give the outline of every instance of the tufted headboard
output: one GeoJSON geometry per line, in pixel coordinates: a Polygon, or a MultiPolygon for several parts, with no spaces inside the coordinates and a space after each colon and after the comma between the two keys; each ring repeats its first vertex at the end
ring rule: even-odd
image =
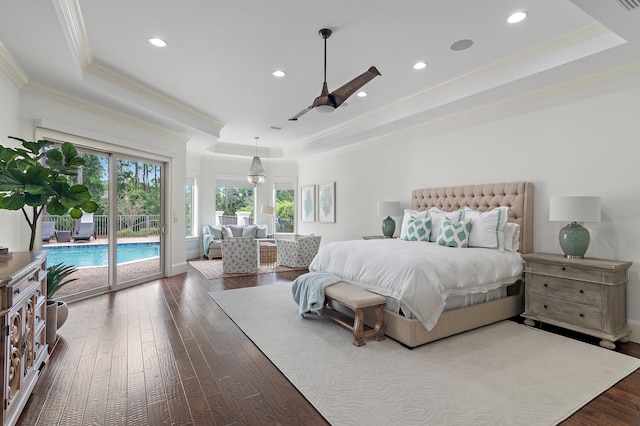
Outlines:
{"type": "Polygon", "coordinates": [[[510,207],[509,214],[509,221],[520,225],[520,253],[528,253],[533,251],[533,184],[528,182],[511,182],[490,184],[457,186],[434,188],[416,189],[412,191],[412,209],[420,211],[433,207],[446,211],[453,211],[465,206],[481,211],[487,211],[499,206],[505,206],[510,207]]]}

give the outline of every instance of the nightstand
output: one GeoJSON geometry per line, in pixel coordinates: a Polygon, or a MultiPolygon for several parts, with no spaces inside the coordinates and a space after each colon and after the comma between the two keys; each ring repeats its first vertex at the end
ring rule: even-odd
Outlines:
{"type": "Polygon", "coordinates": [[[525,324],[532,326],[538,321],[558,326],[602,339],[599,345],[609,349],[615,349],[615,341],[627,341],[631,330],[626,327],[626,286],[628,269],[632,263],[628,262],[587,258],[583,259],[570,259],[558,254],[532,253],[523,255],[525,262],[525,312],[521,315],[526,318],[525,324]]]}

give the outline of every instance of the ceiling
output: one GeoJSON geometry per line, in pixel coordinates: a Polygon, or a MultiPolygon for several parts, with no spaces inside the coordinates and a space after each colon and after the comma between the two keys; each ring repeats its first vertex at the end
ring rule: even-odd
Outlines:
{"type": "Polygon", "coordinates": [[[637,61],[640,56],[640,8],[635,0],[451,0],[443,1],[403,0],[401,8],[388,0],[263,1],[259,0],[229,1],[110,0],[106,1],[65,0],[4,2],[0,19],[0,69],[22,90],[85,102],[183,134],[188,140],[188,152],[201,155],[254,155],[256,135],[262,157],[289,158],[335,150],[404,128],[532,93],[637,61]],[[334,30],[327,42],[327,81],[330,92],[375,65],[382,75],[364,86],[367,97],[351,97],[331,114],[310,111],[297,121],[287,121],[319,96],[323,80],[323,41],[317,31],[323,27],[334,30]],[[527,19],[515,25],[505,21],[513,11],[527,11],[527,19]],[[456,52],[449,47],[458,40],[473,40],[472,47],[456,52]],[[169,44],[161,49],[146,42],[152,36],[163,38],[169,44]],[[418,61],[428,62],[427,68],[415,71],[411,66],[418,61]],[[277,69],[287,72],[282,79],[271,75],[277,69]],[[629,11],[620,2],[630,2],[629,11]]]}

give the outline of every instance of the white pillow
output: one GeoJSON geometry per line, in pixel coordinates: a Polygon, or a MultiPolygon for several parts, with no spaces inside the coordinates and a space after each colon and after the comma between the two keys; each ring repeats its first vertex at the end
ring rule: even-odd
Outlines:
{"type": "Polygon", "coordinates": [[[504,249],[508,251],[512,251],[516,252],[519,250],[520,236],[520,225],[512,222],[508,222],[505,226],[504,231],[504,249]]]}
{"type": "Polygon", "coordinates": [[[248,226],[244,226],[242,232],[242,237],[246,237],[255,238],[256,236],[256,226],[254,225],[250,225],[248,226]]]}
{"type": "Polygon", "coordinates": [[[402,239],[409,241],[420,241],[429,242],[429,239],[431,231],[431,217],[427,217],[422,219],[410,218],[408,222],[406,233],[405,237],[402,239]]]}
{"type": "Polygon", "coordinates": [[[409,219],[413,218],[418,219],[423,219],[429,216],[429,210],[420,211],[405,209],[400,233],[400,239],[405,239],[407,232],[407,228],[409,219]]]}
{"type": "Polygon", "coordinates": [[[227,226],[223,226],[222,229],[223,239],[227,239],[235,237],[234,236],[231,229],[227,226]]]}
{"type": "Polygon", "coordinates": [[[258,238],[267,238],[267,225],[256,225],[256,232],[255,237],[258,238]]]}
{"type": "Polygon", "coordinates": [[[438,237],[438,233],[442,225],[444,218],[448,218],[452,222],[458,222],[462,220],[464,216],[463,213],[464,213],[462,209],[450,212],[446,212],[439,209],[433,206],[429,211],[429,215],[432,219],[432,228],[435,232],[431,232],[430,239],[431,242],[436,242],[438,237]]]}
{"type": "Polygon", "coordinates": [[[472,226],[469,238],[469,247],[474,247],[504,250],[504,228],[508,220],[508,207],[498,207],[486,212],[482,212],[474,210],[468,207],[464,207],[464,215],[465,219],[470,219],[472,226]]]}
{"type": "Polygon", "coordinates": [[[437,244],[444,246],[460,248],[464,248],[468,247],[469,236],[472,229],[471,221],[468,218],[458,222],[453,222],[446,217],[442,219],[442,224],[439,230],[437,238],[437,244]]]}

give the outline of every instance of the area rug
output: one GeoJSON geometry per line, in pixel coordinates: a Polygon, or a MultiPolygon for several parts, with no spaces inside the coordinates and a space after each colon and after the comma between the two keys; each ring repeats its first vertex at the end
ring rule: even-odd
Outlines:
{"type": "MultiPolygon", "coordinates": [[[[222,260],[218,259],[214,259],[210,260],[194,260],[187,262],[200,272],[208,279],[223,278],[250,275],[254,275],[254,273],[242,274],[227,274],[223,273],[223,267],[222,260]]],[[[295,270],[305,270],[308,268],[293,268],[281,266],[277,266],[274,264],[261,264],[256,274],[290,271],[295,270]]]]}
{"type": "Polygon", "coordinates": [[[208,293],[211,297],[332,425],[372,424],[437,425],[507,424],[542,425],[555,424],[565,419],[585,404],[639,367],[640,360],[615,352],[509,321],[505,321],[435,342],[410,350],[390,339],[379,342],[368,340],[365,346],[358,348],[352,345],[353,335],[335,323],[319,317],[301,318],[292,297],[290,283],[208,293]]]}

